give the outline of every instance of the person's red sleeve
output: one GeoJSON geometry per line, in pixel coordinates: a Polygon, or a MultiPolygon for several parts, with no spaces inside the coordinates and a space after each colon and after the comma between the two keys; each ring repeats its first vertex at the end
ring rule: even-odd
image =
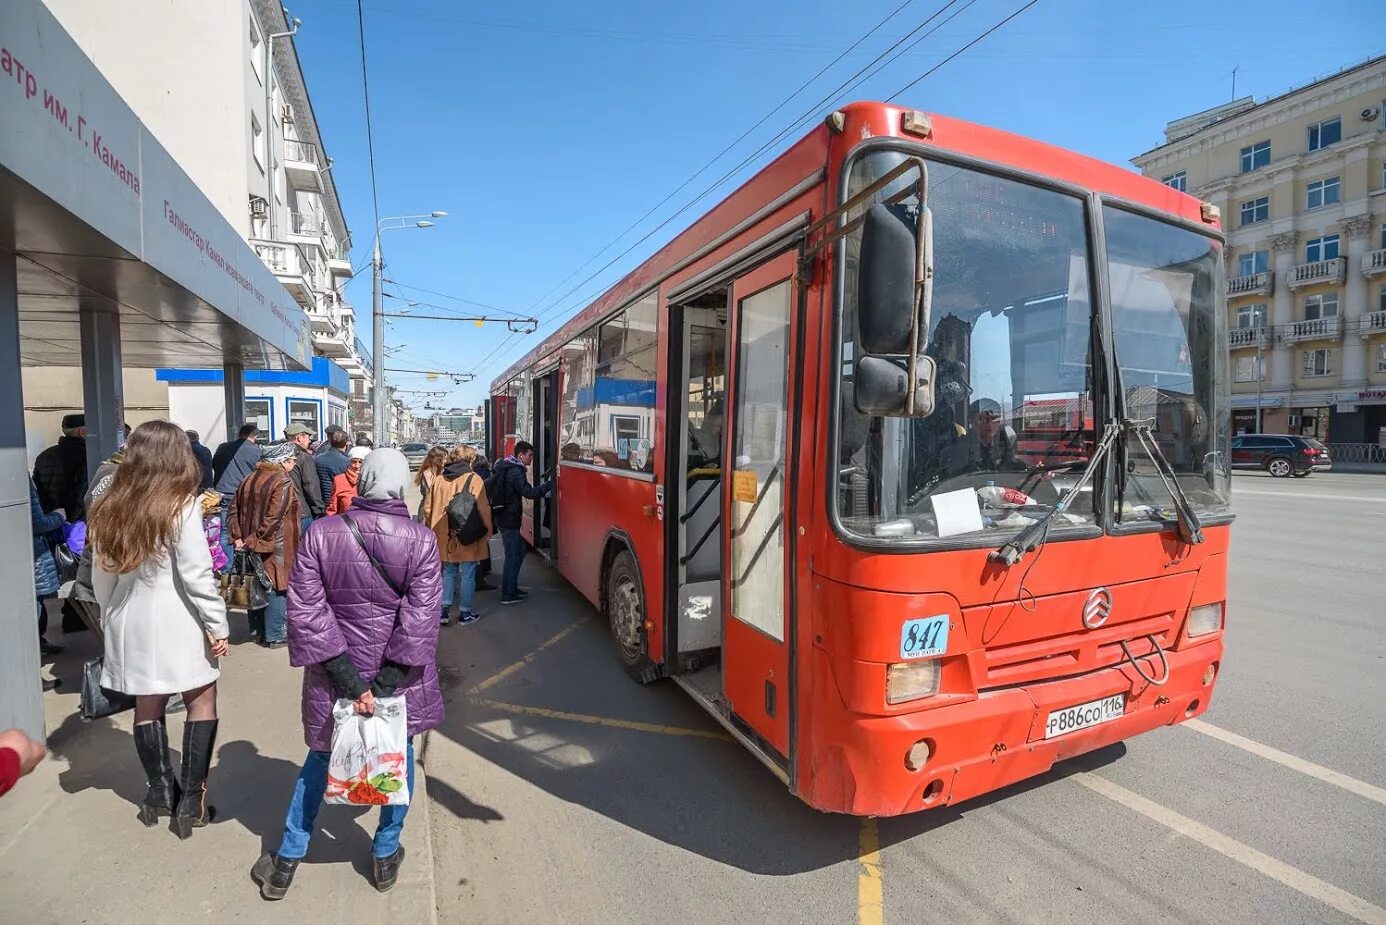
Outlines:
{"type": "Polygon", "coordinates": [[[0,748],[0,797],[10,790],[17,781],[21,775],[20,759],[18,753],[12,749],[6,748],[0,748]]]}

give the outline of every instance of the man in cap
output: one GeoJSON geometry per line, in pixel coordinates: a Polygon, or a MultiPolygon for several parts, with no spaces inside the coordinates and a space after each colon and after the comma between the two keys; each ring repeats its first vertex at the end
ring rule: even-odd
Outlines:
{"type": "Polygon", "coordinates": [[[284,429],[284,437],[295,446],[294,456],[296,461],[295,469],[290,473],[299,495],[302,529],[306,530],[312,520],[324,516],[325,510],[321,484],[315,458],[309,451],[315,433],[301,423],[292,423],[284,429]]]}
{"type": "Polygon", "coordinates": [[[969,456],[969,468],[975,471],[990,472],[1021,470],[1026,467],[1015,458],[1016,436],[1014,430],[1002,423],[1002,408],[998,402],[989,398],[978,398],[969,406],[971,427],[965,441],[969,456]]]}
{"type": "Polygon", "coordinates": [[[47,513],[60,508],[65,512],[68,521],[74,523],[85,519],[85,497],[88,486],[85,415],[80,413],[64,415],[61,423],[62,435],[56,444],[40,453],[35,461],[33,476],[41,505],[47,513]]]}
{"type": "Polygon", "coordinates": [[[338,433],[345,433],[344,429],[339,425],[335,424],[329,424],[324,431],[324,438],[314,447],[313,452],[315,456],[320,457],[330,452],[334,446],[333,441],[334,435],[338,433]]]}

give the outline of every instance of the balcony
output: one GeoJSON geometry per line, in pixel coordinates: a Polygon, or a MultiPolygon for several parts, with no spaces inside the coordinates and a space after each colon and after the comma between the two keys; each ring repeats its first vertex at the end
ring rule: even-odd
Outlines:
{"type": "Polygon", "coordinates": [[[1342,318],[1336,316],[1332,317],[1293,322],[1284,326],[1281,337],[1284,343],[1289,344],[1307,341],[1341,340],[1343,335],[1342,318]]]}
{"type": "Polygon", "coordinates": [[[1229,278],[1227,282],[1227,297],[1252,296],[1269,296],[1273,294],[1275,277],[1275,273],[1268,271],[1239,276],[1229,278]]]}
{"type": "Polygon", "coordinates": [[[321,214],[310,212],[289,211],[289,233],[296,235],[311,238],[319,243],[325,228],[325,220],[321,214]]]}
{"type": "Polygon", "coordinates": [[[1361,318],[1359,332],[1364,339],[1377,334],[1386,334],[1386,309],[1364,314],[1361,318]]]}
{"type": "Polygon", "coordinates": [[[338,323],[328,315],[314,316],[312,324],[313,334],[313,347],[318,354],[329,357],[340,358],[352,356],[352,344],[351,339],[344,326],[338,323]],[[319,317],[329,322],[326,330],[320,330],[318,322],[319,317]]]}
{"type": "Polygon", "coordinates": [[[350,245],[345,242],[337,242],[328,248],[329,269],[333,275],[349,279],[355,275],[351,263],[350,245]]]}
{"type": "Polygon", "coordinates": [[[1346,260],[1340,257],[1294,266],[1288,272],[1288,283],[1291,289],[1313,285],[1340,284],[1344,281],[1346,273],[1346,260]]]}
{"type": "Polygon", "coordinates": [[[318,191],[322,190],[322,179],[320,158],[316,146],[307,142],[285,139],[284,144],[284,166],[286,175],[290,184],[300,190],[318,191]]]}
{"type": "Polygon", "coordinates": [[[1265,325],[1247,328],[1234,328],[1229,331],[1229,347],[1233,349],[1260,346],[1267,346],[1271,343],[1270,331],[1265,325]]]}
{"type": "Polygon", "coordinates": [[[1379,275],[1386,274],[1386,247],[1361,255],[1361,271],[1364,276],[1371,278],[1379,275]]]}
{"type": "Polygon", "coordinates": [[[260,239],[251,239],[251,243],[258,256],[300,305],[310,306],[314,298],[310,264],[297,245],[260,239]]]}

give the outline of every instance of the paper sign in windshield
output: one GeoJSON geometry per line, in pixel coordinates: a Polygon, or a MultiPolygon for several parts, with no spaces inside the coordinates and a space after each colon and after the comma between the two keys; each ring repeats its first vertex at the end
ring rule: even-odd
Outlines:
{"type": "Polygon", "coordinates": [[[900,657],[905,660],[942,655],[946,652],[949,632],[949,618],[947,614],[933,616],[906,621],[902,628],[900,657]]]}
{"type": "Polygon", "coordinates": [[[940,538],[979,531],[984,528],[976,491],[970,487],[959,490],[933,495],[931,499],[937,525],[937,534],[940,538]]]}

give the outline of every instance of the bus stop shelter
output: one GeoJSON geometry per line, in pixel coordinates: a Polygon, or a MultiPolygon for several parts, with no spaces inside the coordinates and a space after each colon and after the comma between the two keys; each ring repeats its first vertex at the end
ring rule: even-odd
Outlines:
{"type": "Polygon", "coordinates": [[[244,240],[156,140],[39,0],[7,0],[0,22],[0,729],[18,727],[37,735],[43,732],[21,371],[22,365],[80,367],[86,420],[89,472],[117,448],[123,419],[122,372],[123,367],[223,367],[229,430],[241,421],[244,369],[307,369],[312,357],[307,316],[244,240]]]}

